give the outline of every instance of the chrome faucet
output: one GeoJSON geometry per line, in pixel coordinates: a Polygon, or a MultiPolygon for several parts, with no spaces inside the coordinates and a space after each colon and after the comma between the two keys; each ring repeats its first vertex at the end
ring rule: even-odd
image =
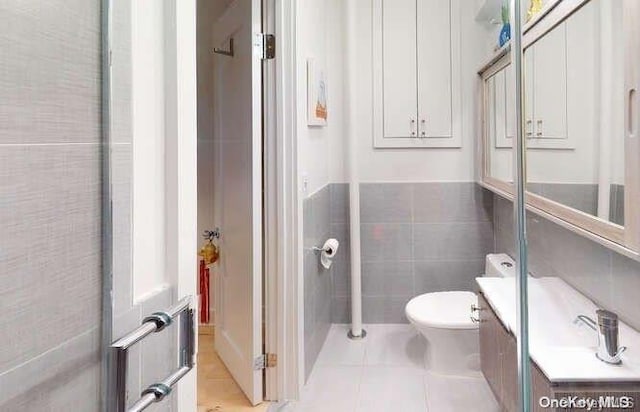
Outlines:
{"type": "Polygon", "coordinates": [[[622,362],[620,355],[628,348],[624,347],[618,347],[618,316],[614,313],[610,311],[600,309],[596,311],[598,322],[585,315],[580,315],[576,317],[575,324],[579,321],[583,322],[592,329],[598,333],[598,348],[596,353],[596,357],[603,362],[616,365],[622,362]]]}

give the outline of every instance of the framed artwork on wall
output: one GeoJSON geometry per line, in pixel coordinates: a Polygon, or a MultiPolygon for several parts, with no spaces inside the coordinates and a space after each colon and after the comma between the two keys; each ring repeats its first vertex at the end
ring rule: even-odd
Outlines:
{"type": "Polygon", "coordinates": [[[328,117],[327,94],[326,71],[313,59],[309,58],[307,61],[307,87],[308,109],[308,126],[326,126],[328,117]]]}

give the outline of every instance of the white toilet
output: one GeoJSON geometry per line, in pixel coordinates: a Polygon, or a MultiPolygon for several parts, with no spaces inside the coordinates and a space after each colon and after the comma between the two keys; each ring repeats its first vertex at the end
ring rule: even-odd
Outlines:
{"type": "MultiPolygon", "coordinates": [[[[407,318],[426,339],[428,343],[425,355],[425,364],[431,372],[443,375],[466,375],[476,373],[479,369],[479,340],[478,323],[472,320],[472,305],[477,306],[477,297],[473,292],[463,291],[448,291],[423,294],[414,298],[407,303],[405,310],[407,318]]],[[[515,277],[515,263],[507,254],[491,254],[486,256],[485,271],[485,276],[492,277],[515,277]]],[[[479,313],[474,313],[476,319],[479,313]]]]}

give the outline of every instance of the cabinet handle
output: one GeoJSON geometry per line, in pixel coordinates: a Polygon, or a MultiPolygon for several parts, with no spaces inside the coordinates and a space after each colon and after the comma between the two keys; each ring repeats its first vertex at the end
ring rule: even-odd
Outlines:
{"type": "Polygon", "coordinates": [[[471,311],[470,318],[472,322],[477,323],[481,323],[486,321],[479,318],[479,312],[486,310],[486,309],[481,307],[474,304],[472,304],[471,307],[471,311]],[[478,315],[474,314],[478,313],[478,315]]]}
{"type": "Polygon", "coordinates": [[[483,320],[478,317],[477,317],[472,314],[471,313],[470,318],[473,323],[483,323],[487,321],[485,320],[483,320]]]}
{"type": "Polygon", "coordinates": [[[542,130],[543,122],[542,120],[538,120],[537,123],[537,129],[536,127],[537,132],[536,135],[538,136],[542,136],[543,134],[542,130]]]}
{"type": "Polygon", "coordinates": [[[528,137],[532,137],[533,134],[532,129],[532,120],[527,120],[526,123],[526,136],[528,137]]]}
{"type": "Polygon", "coordinates": [[[414,137],[416,136],[416,132],[415,130],[416,126],[416,122],[415,119],[411,118],[410,121],[410,134],[413,138],[414,137]]]}
{"type": "Polygon", "coordinates": [[[628,93],[627,112],[627,133],[630,138],[636,137],[636,105],[637,93],[635,88],[631,88],[628,93]]]}
{"type": "Polygon", "coordinates": [[[426,121],[425,119],[421,119],[420,124],[420,136],[422,137],[426,137],[426,121]]]}
{"type": "Polygon", "coordinates": [[[481,307],[474,304],[472,304],[471,307],[471,312],[477,312],[486,310],[486,309],[481,307]]]}

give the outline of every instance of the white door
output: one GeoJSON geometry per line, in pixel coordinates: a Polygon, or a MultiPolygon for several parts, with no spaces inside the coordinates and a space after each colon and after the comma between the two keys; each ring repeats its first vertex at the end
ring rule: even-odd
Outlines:
{"type": "Polygon", "coordinates": [[[215,84],[214,130],[216,173],[214,188],[216,225],[220,228],[220,261],[214,271],[216,300],[215,343],[218,354],[253,405],[263,400],[263,371],[255,367],[255,361],[262,353],[262,73],[262,62],[259,54],[254,48],[254,41],[261,28],[261,4],[259,0],[235,0],[214,25],[214,45],[219,49],[228,50],[233,39],[233,56],[218,54],[214,56],[215,84]]]}
{"type": "MultiPolygon", "coordinates": [[[[152,313],[167,310],[183,299],[192,298],[192,306],[197,305],[196,290],[196,237],[197,194],[196,189],[196,75],[195,0],[183,0],[176,2],[109,0],[109,12],[111,23],[108,27],[110,66],[105,75],[109,74],[109,200],[111,218],[104,226],[111,225],[111,261],[102,261],[112,268],[113,278],[109,293],[112,321],[105,329],[112,343],[130,334],[152,313]]],[[[132,407],[141,397],[141,392],[151,385],[161,382],[181,367],[185,340],[178,341],[179,331],[190,331],[175,318],[167,328],[147,336],[128,351],[128,365],[124,369],[111,358],[109,367],[127,371],[125,390],[109,384],[109,399],[124,399],[127,407],[132,407]]],[[[196,411],[196,371],[195,366],[175,384],[175,392],[158,403],[154,410],[196,411]]]]}

